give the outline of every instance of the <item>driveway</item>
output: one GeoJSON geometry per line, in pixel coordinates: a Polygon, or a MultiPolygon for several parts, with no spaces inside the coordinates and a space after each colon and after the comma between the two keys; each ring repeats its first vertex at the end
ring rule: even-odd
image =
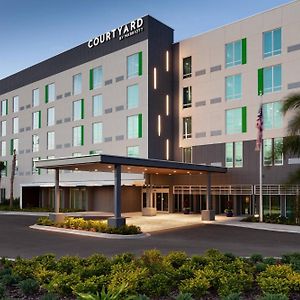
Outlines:
{"type": "Polygon", "coordinates": [[[190,255],[202,253],[208,249],[213,248],[219,249],[223,252],[231,252],[237,255],[248,256],[254,253],[260,253],[265,256],[279,256],[285,253],[300,250],[300,234],[276,232],[210,224],[202,224],[172,229],[165,230],[157,232],[152,232],[150,237],[140,240],[119,240],[103,239],[47,232],[30,229],[28,226],[35,223],[37,217],[29,216],[16,216],[0,215],[0,257],[3,256],[12,258],[17,256],[26,257],[30,257],[47,253],[54,253],[59,256],[66,255],[72,255],[87,256],[96,252],[100,252],[109,256],[124,252],[131,252],[136,254],[140,254],[146,249],[151,249],[155,248],[160,250],[164,253],[174,250],[186,251],[190,255]]]}

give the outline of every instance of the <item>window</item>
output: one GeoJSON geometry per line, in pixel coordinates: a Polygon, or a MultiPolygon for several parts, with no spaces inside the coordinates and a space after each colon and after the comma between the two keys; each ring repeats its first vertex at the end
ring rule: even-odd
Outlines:
{"type": "Polygon", "coordinates": [[[189,57],[183,58],[183,78],[187,78],[192,76],[192,58],[190,55],[189,57]]]}
{"type": "Polygon", "coordinates": [[[6,156],[6,141],[1,141],[1,154],[2,158],[4,156],[6,156]]]}
{"type": "Polygon", "coordinates": [[[4,116],[8,114],[8,100],[6,99],[7,100],[2,100],[1,103],[1,116],[4,116]]]}
{"type": "Polygon", "coordinates": [[[82,91],[82,74],[80,73],[73,76],[73,95],[77,95],[81,93],[82,91]]]}
{"type": "Polygon", "coordinates": [[[281,54],[281,28],[277,28],[277,29],[269,31],[263,33],[263,57],[265,58],[281,54]]]}
{"type": "Polygon", "coordinates": [[[282,128],[283,122],[283,115],[281,111],[282,107],[282,102],[278,101],[277,102],[267,103],[268,104],[263,104],[263,113],[264,125],[264,129],[271,129],[282,128]]]}
{"type": "Polygon", "coordinates": [[[274,165],[276,166],[283,165],[283,138],[274,138],[274,165]]]}
{"type": "Polygon", "coordinates": [[[139,157],[139,146],[131,146],[127,147],[127,156],[130,157],[139,157]]]}
{"type": "Polygon", "coordinates": [[[36,129],[41,128],[41,111],[36,111],[38,112],[34,112],[33,115],[33,129],[36,129]]]}
{"type": "Polygon", "coordinates": [[[130,139],[137,138],[141,138],[142,136],[142,114],[138,114],[140,115],[135,115],[127,117],[127,138],[130,139]]]}
{"type": "Polygon", "coordinates": [[[46,85],[45,88],[45,101],[46,103],[55,101],[55,85],[53,82],[52,84],[46,85]]]}
{"type": "Polygon", "coordinates": [[[32,138],[32,151],[34,152],[38,152],[39,150],[39,136],[37,135],[33,135],[32,138]]]}
{"type": "Polygon", "coordinates": [[[130,109],[138,107],[139,103],[139,87],[136,83],[135,85],[129,86],[127,88],[127,108],[130,109]]]}
{"type": "Polygon", "coordinates": [[[39,89],[34,89],[32,92],[32,106],[34,107],[39,105],[39,89]]]}
{"type": "Polygon", "coordinates": [[[18,154],[18,151],[19,147],[18,149],[19,144],[19,140],[17,139],[11,139],[11,143],[10,147],[11,145],[10,150],[10,154],[13,155],[14,150],[16,150],[16,154],[18,154]]]}
{"type": "Polygon", "coordinates": [[[225,146],[225,166],[228,168],[232,168],[233,166],[233,144],[231,141],[230,143],[226,143],[225,146]]]}
{"type": "Polygon", "coordinates": [[[235,158],[234,163],[235,167],[243,167],[243,142],[235,142],[234,145],[235,145],[234,150],[235,158]]]}
{"type": "Polygon", "coordinates": [[[90,70],[90,80],[89,84],[90,86],[90,90],[92,90],[101,87],[103,83],[103,70],[101,66],[91,69],[90,70]]]}
{"type": "Polygon", "coordinates": [[[12,119],[12,132],[13,134],[17,134],[19,131],[19,119],[20,118],[16,117],[12,119]]]}
{"type": "Polygon", "coordinates": [[[5,170],[4,168],[1,172],[1,176],[3,177],[6,177],[7,175],[7,161],[3,161],[5,166],[5,170]]]}
{"type": "Polygon", "coordinates": [[[41,171],[39,168],[36,168],[36,162],[40,160],[40,158],[38,157],[34,158],[32,160],[32,174],[35,175],[40,175],[41,171]]]}
{"type": "Polygon", "coordinates": [[[272,139],[264,139],[263,142],[263,162],[264,166],[271,166],[272,164],[272,139]]]}
{"type": "Polygon", "coordinates": [[[47,126],[51,126],[55,125],[55,108],[53,107],[49,108],[47,110],[47,126]]]}
{"type": "Polygon", "coordinates": [[[81,126],[73,127],[73,146],[80,146],[84,145],[84,127],[82,124],[81,126]]]}
{"type": "Polygon", "coordinates": [[[74,121],[83,119],[84,117],[84,100],[82,99],[80,100],[74,101],[73,104],[73,119],[74,121]]]}
{"type": "Polygon", "coordinates": [[[49,132],[47,134],[47,150],[54,150],[55,148],[55,132],[53,131],[49,132]]]}
{"type": "Polygon", "coordinates": [[[190,117],[184,117],[183,120],[183,139],[191,138],[192,136],[192,118],[190,117]]]}
{"type": "Polygon", "coordinates": [[[93,96],[93,115],[94,117],[102,115],[103,111],[103,102],[102,95],[97,95],[93,96]]]}
{"type": "Polygon", "coordinates": [[[182,161],[186,163],[192,163],[192,147],[185,147],[187,148],[182,148],[182,161]]]}
{"type": "Polygon", "coordinates": [[[192,87],[190,86],[188,87],[184,87],[183,90],[183,108],[187,108],[192,106],[192,87]]]}
{"type": "Polygon", "coordinates": [[[1,136],[4,137],[6,136],[6,131],[7,125],[6,127],[7,121],[5,120],[3,121],[1,121],[1,136]]]}
{"type": "Polygon", "coordinates": [[[14,96],[13,99],[13,113],[18,112],[19,110],[19,96],[14,96]]]}
{"type": "Polygon", "coordinates": [[[277,65],[265,68],[258,69],[258,95],[261,95],[267,93],[276,92],[281,90],[282,80],[282,74],[281,65],[277,65]]]}
{"type": "Polygon", "coordinates": [[[247,52],[246,54],[247,48],[247,41],[245,37],[244,39],[229,43],[225,45],[225,49],[226,55],[225,53],[226,68],[232,67],[237,65],[246,64],[247,60],[247,52]]]}
{"type": "Polygon", "coordinates": [[[93,135],[92,140],[93,138],[93,144],[100,143],[103,141],[103,127],[102,123],[98,122],[100,123],[93,123],[93,135]]]}
{"type": "Polygon", "coordinates": [[[283,138],[276,138],[272,139],[264,139],[263,142],[263,158],[264,166],[272,166],[272,165],[276,166],[283,165],[283,138]]]}
{"type": "Polygon", "coordinates": [[[247,132],[247,109],[246,107],[243,107],[239,108],[227,110],[226,111],[226,133],[229,134],[243,133],[247,132]]]}
{"type": "Polygon", "coordinates": [[[127,57],[127,78],[131,78],[139,76],[143,75],[142,74],[142,52],[139,52],[127,57]]]}
{"type": "Polygon", "coordinates": [[[242,79],[241,74],[239,74],[237,75],[229,76],[225,78],[225,96],[226,100],[241,99],[242,95],[242,79]]]}
{"type": "Polygon", "coordinates": [[[94,153],[94,155],[98,154],[102,154],[104,152],[101,150],[93,150],[89,151],[89,154],[93,155],[94,153]]]}

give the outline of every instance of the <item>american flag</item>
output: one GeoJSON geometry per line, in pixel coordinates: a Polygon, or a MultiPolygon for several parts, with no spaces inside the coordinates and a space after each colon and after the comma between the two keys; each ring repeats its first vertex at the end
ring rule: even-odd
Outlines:
{"type": "Polygon", "coordinates": [[[255,150],[258,151],[259,151],[262,145],[263,131],[263,110],[262,105],[261,105],[258,112],[256,122],[256,127],[258,131],[257,133],[257,137],[255,150]]]}

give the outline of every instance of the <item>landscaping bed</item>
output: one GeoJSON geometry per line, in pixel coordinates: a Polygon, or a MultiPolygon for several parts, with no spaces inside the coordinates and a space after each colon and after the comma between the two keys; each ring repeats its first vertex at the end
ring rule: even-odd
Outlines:
{"type": "Polygon", "coordinates": [[[252,255],[249,259],[237,257],[231,254],[223,254],[216,250],[209,250],[203,255],[188,256],[183,252],[172,252],[164,256],[157,250],[147,250],[139,257],[126,253],[109,258],[97,253],[87,258],[66,256],[58,259],[53,255],[49,254],[29,259],[23,259],[19,258],[14,261],[2,259],[0,263],[0,298],[9,299],[65,299],[118,300],[175,299],[180,300],[203,299],[225,299],[229,300],[240,299],[258,299],[273,300],[300,299],[300,253],[285,255],[281,259],[269,258],[264,258],[260,255],[252,255]]]}
{"type": "MultiPolygon", "coordinates": [[[[295,225],[300,225],[299,223],[296,223],[296,221],[294,218],[290,218],[283,216],[282,216],[279,214],[268,214],[263,216],[263,222],[267,223],[276,224],[295,225]]],[[[248,216],[241,220],[241,222],[259,222],[259,217],[256,217],[252,215],[250,216],[248,216]]]]}

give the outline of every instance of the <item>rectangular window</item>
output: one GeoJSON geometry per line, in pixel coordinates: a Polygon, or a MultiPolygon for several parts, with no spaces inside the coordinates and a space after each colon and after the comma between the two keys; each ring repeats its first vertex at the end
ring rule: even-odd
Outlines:
{"type": "Polygon", "coordinates": [[[55,125],[55,108],[53,107],[49,108],[47,110],[47,126],[51,126],[55,125]]]}
{"type": "Polygon", "coordinates": [[[238,108],[234,109],[226,110],[226,132],[227,134],[231,134],[242,133],[247,132],[247,108],[245,107],[241,107],[243,108],[238,108]]]}
{"type": "Polygon", "coordinates": [[[128,86],[127,89],[127,108],[130,109],[138,107],[139,103],[139,88],[138,84],[134,84],[136,85],[128,86]]]}
{"type": "Polygon", "coordinates": [[[182,161],[185,163],[192,163],[192,147],[185,147],[187,148],[182,148],[182,161]]]}
{"type": "Polygon", "coordinates": [[[274,165],[276,166],[283,165],[283,138],[274,138],[274,165]]]}
{"type": "Polygon", "coordinates": [[[97,67],[96,67],[90,70],[90,90],[96,89],[101,87],[103,83],[103,70],[101,66],[97,67]]]}
{"type": "Polygon", "coordinates": [[[127,138],[129,139],[138,138],[138,115],[135,115],[127,117],[127,138]]]}
{"type": "Polygon", "coordinates": [[[131,146],[127,147],[127,156],[130,157],[139,157],[139,146],[131,146]]]}
{"type": "Polygon", "coordinates": [[[6,127],[7,121],[5,120],[3,121],[1,121],[1,136],[4,137],[6,136],[6,131],[7,125],[6,127]]]}
{"type": "Polygon", "coordinates": [[[6,141],[1,141],[1,154],[2,158],[4,156],[6,156],[6,141]]]}
{"type": "Polygon", "coordinates": [[[36,168],[36,162],[40,160],[40,158],[38,157],[34,158],[32,160],[32,175],[40,175],[41,172],[39,168],[36,168]]]}
{"type": "Polygon", "coordinates": [[[92,137],[93,141],[92,139],[93,144],[99,143],[103,142],[103,124],[99,122],[100,123],[93,123],[93,133],[92,137]]]}
{"type": "Polygon", "coordinates": [[[34,107],[39,105],[39,89],[37,88],[38,89],[34,89],[32,92],[32,106],[34,107]]]}
{"type": "Polygon", "coordinates": [[[183,139],[191,138],[192,136],[192,117],[184,117],[183,120],[183,139]]]}
{"type": "Polygon", "coordinates": [[[264,125],[264,129],[271,129],[282,128],[283,122],[283,115],[281,111],[282,107],[282,102],[278,101],[276,102],[275,102],[263,104],[263,113],[264,125]]]}
{"type": "Polygon", "coordinates": [[[45,101],[46,103],[55,101],[55,85],[53,82],[52,84],[46,85],[45,88],[45,101]]]}
{"type": "Polygon", "coordinates": [[[103,100],[102,95],[97,95],[93,96],[93,117],[94,117],[102,115],[103,111],[103,100]]]}
{"type": "Polygon", "coordinates": [[[226,143],[225,146],[225,166],[228,168],[233,168],[233,144],[231,141],[230,143],[226,143]]]}
{"type": "Polygon", "coordinates": [[[142,74],[142,52],[138,52],[140,53],[136,53],[127,57],[127,78],[131,78],[139,76],[143,75],[142,74]]]}
{"type": "Polygon", "coordinates": [[[2,100],[1,103],[1,116],[4,116],[8,114],[8,100],[6,99],[7,100],[2,100]]]}
{"type": "Polygon", "coordinates": [[[81,126],[73,127],[73,146],[80,146],[84,145],[84,127],[82,124],[81,126]]]}
{"type": "Polygon", "coordinates": [[[237,75],[229,76],[225,78],[225,91],[226,97],[225,95],[226,100],[241,99],[242,95],[242,78],[241,74],[239,74],[237,75]]]}
{"type": "Polygon", "coordinates": [[[282,86],[281,68],[281,64],[265,68],[262,69],[263,74],[261,79],[261,75],[259,73],[259,81],[262,80],[262,83],[259,82],[259,90],[263,90],[263,94],[268,93],[280,91],[282,86]]]}
{"type": "Polygon", "coordinates": [[[55,132],[53,131],[49,132],[47,134],[47,150],[54,150],[55,148],[55,132]]]}
{"type": "Polygon", "coordinates": [[[16,153],[17,154],[18,154],[19,146],[19,140],[17,139],[11,139],[11,143],[10,147],[11,145],[10,149],[10,153],[12,156],[15,149],[16,153]]]}
{"type": "Polygon", "coordinates": [[[4,168],[1,172],[1,175],[2,177],[6,177],[7,175],[7,161],[3,161],[5,166],[5,170],[4,168]]]}
{"type": "Polygon", "coordinates": [[[12,132],[13,134],[17,134],[19,131],[19,119],[20,118],[16,117],[12,119],[12,132]]]}
{"type": "Polygon", "coordinates": [[[265,58],[281,54],[281,28],[277,28],[277,29],[269,31],[263,33],[263,57],[265,58]]]}
{"type": "Polygon", "coordinates": [[[81,94],[82,90],[82,74],[80,73],[73,76],[73,95],[76,95],[81,94]]]}
{"type": "Polygon", "coordinates": [[[80,100],[74,101],[73,104],[73,121],[80,120],[84,118],[84,100],[82,99],[80,100]]]}
{"type": "Polygon", "coordinates": [[[246,64],[247,60],[247,42],[246,38],[243,39],[229,43],[225,45],[225,62],[226,68],[232,67],[237,65],[246,64]]]}
{"type": "Polygon", "coordinates": [[[192,58],[190,55],[189,57],[183,58],[183,78],[187,78],[192,76],[192,58]]]}
{"type": "Polygon", "coordinates": [[[192,106],[192,87],[190,86],[186,87],[184,87],[183,90],[183,108],[187,108],[192,106]]]}
{"type": "Polygon", "coordinates": [[[272,164],[272,139],[264,139],[263,142],[263,162],[264,166],[271,166],[272,164]]]}
{"type": "Polygon", "coordinates": [[[41,128],[41,111],[36,111],[38,112],[34,112],[32,115],[33,117],[32,121],[33,119],[33,123],[32,128],[35,129],[41,128]]]}
{"type": "Polygon", "coordinates": [[[18,112],[19,110],[19,96],[14,96],[13,99],[13,113],[18,112]]]}
{"type": "Polygon", "coordinates": [[[234,152],[235,158],[234,163],[235,167],[243,167],[243,142],[235,142],[234,145],[235,145],[234,152]]]}
{"type": "Polygon", "coordinates": [[[39,136],[37,135],[32,135],[32,151],[34,152],[38,152],[39,150],[39,136]]]}

